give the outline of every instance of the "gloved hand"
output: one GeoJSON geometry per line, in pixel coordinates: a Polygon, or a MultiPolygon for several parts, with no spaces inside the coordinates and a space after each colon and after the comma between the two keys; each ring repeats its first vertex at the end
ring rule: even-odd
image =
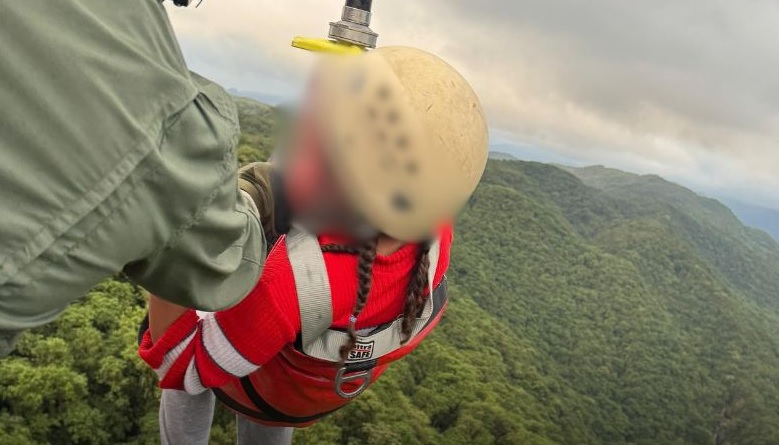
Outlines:
{"type": "Polygon", "coordinates": [[[238,172],[239,187],[252,198],[259,212],[266,237],[271,245],[279,235],[287,233],[290,228],[290,213],[283,187],[283,183],[280,171],[267,162],[254,162],[241,167],[238,172]]]}

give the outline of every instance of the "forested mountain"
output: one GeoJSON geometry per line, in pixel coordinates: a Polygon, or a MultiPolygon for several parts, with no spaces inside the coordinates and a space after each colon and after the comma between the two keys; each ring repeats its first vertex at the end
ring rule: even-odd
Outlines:
{"type": "MultiPolygon", "coordinates": [[[[655,177],[641,177],[601,168],[565,170],[551,165],[513,161],[491,161],[483,181],[458,222],[450,276],[452,302],[443,322],[410,358],[394,366],[378,384],[328,420],[296,434],[296,445],[398,445],[402,444],[481,445],[776,445],[779,440],[779,245],[764,233],[744,227],[725,206],[655,177]]],[[[57,323],[27,335],[15,356],[0,362],[0,444],[134,444],[157,443],[154,378],[135,355],[134,333],[146,305],[142,291],[118,280],[110,280],[73,307],[57,323]]],[[[242,99],[241,160],[263,158],[272,146],[273,110],[242,99]]],[[[220,410],[211,443],[234,444],[230,414],[220,410]]]]}
{"type": "Polygon", "coordinates": [[[607,196],[622,203],[619,216],[634,219],[661,219],[674,234],[689,243],[695,249],[695,253],[710,264],[731,285],[742,292],[749,298],[775,313],[779,312],[779,243],[765,232],[744,226],[728,207],[715,200],[699,196],[687,189],[652,175],[640,176],[601,167],[567,168],[584,183],[603,192],[607,196]]]}

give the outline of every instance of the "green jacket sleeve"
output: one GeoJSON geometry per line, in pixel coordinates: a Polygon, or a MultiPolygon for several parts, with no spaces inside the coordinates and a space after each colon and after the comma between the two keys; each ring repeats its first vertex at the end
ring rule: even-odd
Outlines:
{"type": "MultiPolygon", "coordinates": [[[[177,203],[184,203],[189,212],[186,219],[177,227],[172,227],[159,248],[143,259],[126,266],[125,274],[154,294],[181,305],[207,311],[216,311],[233,305],[245,296],[258,280],[266,252],[265,238],[258,210],[248,195],[239,191],[237,171],[236,146],[238,135],[238,119],[234,103],[224,90],[192,72],[193,79],[202,91],[197,99],[172,122],[165,135],[159,161],[160,169],[159,179],[150,181],[156,205],[143,216],[151,219],[154,227],[170,226],[169,222],[179,219],[181,212],[177,203]],[[189,202],[198,202],[197,206],[188,207],[189,202]]],[[[258,209],[264,213],[270,209],[258,209]]]]}
{"type": "Polygon", "coordinates": [[[125,270],[128,276],[154,294],[178,304],[206,311],[217,311],[228,307],[240,301],[251,289],[259,278],[266,251],[263,231],[252,203],[238,192],[234,184],[226,183],[212,205],[199,217],[197,222],[176,236],[170,243],[148,258],[130,265],[125,270]]]}
{"type": "Polygon", "coordinates": [[[257,280],[265,248],[262,230],[250,204],[238,191],[236,146],[240,131],[235,103],[223,89],[188,71],[163,6],[156,0],[129,1],[73,0],[65,1],[6,1],[0,14],[0,81],[0,101],[8,110],[0,118],[0,357],[8,350],[17,333],[53,321],[69,305],[102,280],[123,269],[140,284],[164,298],[191,307],[212,310],[230,306],[242,298],[257,280]]]}

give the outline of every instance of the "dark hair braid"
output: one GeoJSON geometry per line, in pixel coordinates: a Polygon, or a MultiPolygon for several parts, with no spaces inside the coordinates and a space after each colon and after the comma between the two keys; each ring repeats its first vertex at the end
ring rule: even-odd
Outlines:
{"type": "Polygon", "coordinates": [[[355,326],[356,320],[364,308],[367,302],[371,287],[372,279],[372,271],[377,253],[377,248],[378,238],[375,238],[359,246],[337,245],[322,245],[322,252],[345,253],[358,255],[358,288],[356,302],[351,314],[347,331],[350,340],[339,349],[342,362],[345,362],[348,357],[349,352],[356,346],[357,340],[357,336],[355,326]]]}
{"type": "MultiPolygon", "coordinates": [[[[347,360],[349,352],[356,346],[357,338],[355,326],[356,320],[366,305],[371,288],[373,267],[377,253],[378,238],[375,238],[361,245],[351,245],[329,244],[321,246],[322,251],[328,253],[341,253],[358,255],[358,288],[356,302],[352,312],[347,330],[350,340],[339,349],[342,362],[347,360]]],[[[412,333],[414,322],[423,309],[426,298],[425,291],[428,286],[428,276],[430,243],[426,243],[419,246],[416,266],[407,288],[402,325],[402,343],[406,343],[410,338],[412,333]]]]}
{"type": "Polygon", "coordinates": [[[344,253],[348,254],[359,255],[361,251],[359,246],[344,245],[336,244],[327,244],[325,245],[321,245],[322,252],[329,253],[344,253]]]}
{"type": "Polygon", "coordinates": [[[425,295],[425,291],[429,286],[428,271],[430,264],[429,254],[430,248],[430,243],[425,243],[419,246],[417,261],[414,272],[410,279],[406,294],[406,299],[402,322],[402,345],[410,340],[416,318],[420,316],[423,309],[426,298],[431,297],[425,295]]]}

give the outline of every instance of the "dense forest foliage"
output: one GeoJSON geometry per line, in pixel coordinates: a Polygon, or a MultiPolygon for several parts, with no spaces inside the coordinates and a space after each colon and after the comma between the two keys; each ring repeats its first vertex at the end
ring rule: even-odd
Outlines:
{"type": "MultiPolygon", "coordinates": [[[[394,366],[383,379],[349,406],[314,427],[296,432],[295,445],[398,445],[402,444],[491,445],[774,445],[779,442],[779,244],[763,233],[744,227],[725,206],[655,177],[637,176],[598,167],[568,170],[545,164],[491,160],[484,180],[459,220],[450,274],[452,304],[439,328],[410,358],[394,366]]],[[[155,377],[136,356],[135,334],[147,304],[143,291],[117,276],[100,285],[68,310],[59,321],[25,335],[13,357],[0,361],[0,444],[157,444],[155,377]]],[[[244,99],[237,99],[244,133],[238,150],[241,162],[267,158],[273,144],[274,110],[244,99]]],[[[214,444],[234,444],[233,416],[220,409],[211,437],[214,444]]]]}

